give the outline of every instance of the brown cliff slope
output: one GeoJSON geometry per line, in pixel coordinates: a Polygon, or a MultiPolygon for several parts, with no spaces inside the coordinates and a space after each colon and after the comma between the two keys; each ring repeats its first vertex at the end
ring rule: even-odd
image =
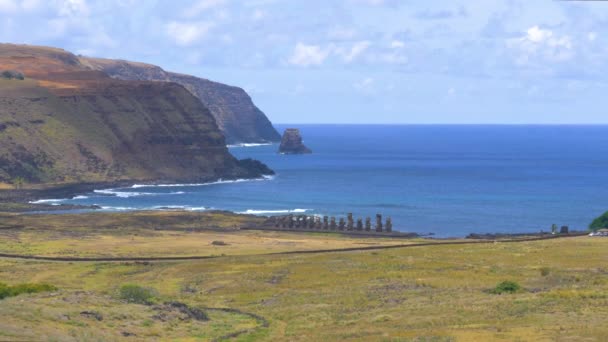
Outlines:
{"type": "Polygon", "coordinates": [[[127,80],[165,81],[178,83],[182,85],[201,100],[205,106],[209,108],[219,127],[226,137],[228,143],[250,143],[275,142],[280,140],[280,136],[263,112],[254,105],[250,97],[243,89],[192,76],[168,72],[157,66],[148,64],[128,61],[81,57],[80,61],[93,69],[102,71],[115,78],[127,80]]]}
{"type": "Polygon", "coordinates": [[[103,182],[123,180],[144,181],[203,181],[222,178],[259,177],[262,172],[271,172],[264,166],[248,161],[244,163],[237,161],[227,150],[224,138],[213,117],[201,101],[180,85],[173,83],[117,80],[81,64],[76,56],[61,49],[8,44],[0,44],[0,70],[14,70],[24,73],[26,80],[0,79],[0,183],[56,183],[103,182]]]}

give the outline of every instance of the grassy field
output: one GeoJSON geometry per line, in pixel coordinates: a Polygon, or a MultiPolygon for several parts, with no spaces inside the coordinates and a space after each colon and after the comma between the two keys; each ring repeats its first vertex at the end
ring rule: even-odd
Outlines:
{"type": "MultiPolygon", "coordinates": [[[[256,232],[216,232],[214,237],[226,241],[240,241],[247,253],[223,252],[226,256],[207,260],[168,262],[52,262],[0,259],[0,278],[4,283],[45,282],[60,288],[55,292],[15,296],[0,301],[0,339],[79,340],[107,340],[120,339],[143,340],[214,340],[241,331],[235,339],[241,341],[265,340],[276,341],[482,341],[494,340],[517,341],[607,341],[608,335],[608,239],[580,237],[529,242],[431,246],[384,250],[309,254],[263,255],[269,248],[263,239],[289,240],[332,241],[331,245],[356,244],[366,241],[337,236],[323,237],[307,234],[256,232]],[[134,284],[153,289],[157,294],[156,305],[128,304],[116,297],[118,290],[123,284],[134,284]],[[182,319],[173,314],[163,321],[158,313],[167,301],[177,301],[207,312],[211,320],[204,322],[182,319]],[[496,295],[488,291],[504,280],[516,281],[524,288],[519,293],[496,295]],[[102,321],[80,314],[85,311],[98,313],[104,317],[102,321]],[[216,308],[231,308],[239,311],[221,311],[216,308]]],[[[144,252],[171,255],[195,252],[184,247],[187,240],[206,233],[172,232],[180,243],[172,247],[170,235],[153,230],[148,232],[161,248],[150,247],[144,252]]],[[[64,250],[48,244],[34,234],[21,237],[25,241],[37,241],[31,251],[38,253],[59,253],[64,250]]],[[[88,248],[79,248],[81,236],[72,236],[73,255],[94,255],[94,244],[83,240],[88,248]]],[[[0,252],[5,252],[13,243],[5,228],[0,241],[0,252]]],[[[80,222],[82,234],[98,234],[105,229],[96,224],[87,232],[87,222],[80,222]]],[[[113,253],[141,253],[138,248],[118,248],[113,253]]],[[[120,234],[107,233],[119,245],[125,245],[120,234]]],[[[102,256],[112,244],[104,241],[98,252],[102,256]]],[[[297,248],[306,248],[303,242],[297,248]]]]}
{"type": "Polygon", "coordinates": [[[153,257],[241,255],[306,250],[331,249],[405,244],[420,241],[412,239],[368,238],[350,238],[339,234],[282,232],[247,230],[239,230],[235,228],[260,223],[265,219],[256,216],[238,215],[221,212],[144,212],[131,213],[98,213],[71,215],[34,215],[0,214],[0,252],[5,253],[62,257],[153,257]]]}

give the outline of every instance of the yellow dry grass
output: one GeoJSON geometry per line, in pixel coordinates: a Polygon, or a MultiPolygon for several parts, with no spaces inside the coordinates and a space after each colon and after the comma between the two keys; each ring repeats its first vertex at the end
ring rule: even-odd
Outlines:
{"type": "MultiPolygon", "coordinates": [[[[240,341],[581,341],[608,341],[608,327],[605,323],[608,312],[608,239],[584,237],[529,242],[431,246],[386,250],[284,255],[257,255],[258,251],[267,251],[268,233],[259,233],[265,238],[255,239],[255,232],[247,232],[232,243],[253,253],[193,261],[165,262],[48,262],[0,259],[0,278],[11,284],[23,282],[47,282],[60,287],[60,296],[69,296],[80,290],[100,297],[113,296],[118,286],[129,283],[154,288],[163,300],[177,300],[198,307],[226,307],[263,316],[270,322],[268,327],[256,326],[255,331],[239,336],[240,341]],[[496,295],[487,291],[503,280],[515,281],[525,288],[521,293],[496,295]],[[255,244],[261,244],[256,253],[255,244]]],[[[41,336],[51,331],[58,340],[72,336],[55,326],[65,324],[46,314],[54,305],[39,295],[13,297],[0,311],[0,322],[9,322],[0,330],[11,331],[11,337],[27,337],[25,330],[20,333],[18,327],[26,326],[41,336]],[[14,305],[19,301],[26,304],[21,308],[14,305]]],[[[152,327],[142,326],[139,312],[123,324],[139,326],[138,333],[145,337],[149,328],[159,339],[210,340],[205,329],[193,335],[187,325],[169,327],[155,322],[152,327]]],[[[69,330],[80,336],[106,336],[112,327],[89,323],[69,330]]],[[[165,239],[167,245],[157,251],[173,255],[184,248],[187,239],[175,237],[178,242],[172,250],[170,234],[155,232],[149,238],[165,239]]],[[[86,308],[110,315],[119,303],[87,303],[86,308]]],[[[289,233],[274,238],[283,239],[316,241],[319,237],[289,233]]],[[[116,240],[100,241],[104,249],[122,238],[117,235],[116,240]]],[[[69,307],[57,306],[54,315],[61,315],[69,307]]],[[[228,316],[224,332],[233,329],[228,316]]],[[[81,240],[75,237],[72,242],[76,248],[81,240]]],[[[334,240],[348,239],[327,236],[334,240]]]]}

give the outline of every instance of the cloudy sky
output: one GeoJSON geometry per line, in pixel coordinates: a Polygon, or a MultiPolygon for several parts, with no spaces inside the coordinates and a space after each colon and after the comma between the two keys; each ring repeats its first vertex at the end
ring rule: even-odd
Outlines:
{"type": "Polygon", "coordinates": [[[426,1],[392,0],[99,0],[0,0],[0,41],[56,46],[84,55],[143,61],[159,65],[168,70],[192,74],[245,88],[260,108],[277,123],[608,123],[608,2],[533,0],[440,0],[426,1]]]}

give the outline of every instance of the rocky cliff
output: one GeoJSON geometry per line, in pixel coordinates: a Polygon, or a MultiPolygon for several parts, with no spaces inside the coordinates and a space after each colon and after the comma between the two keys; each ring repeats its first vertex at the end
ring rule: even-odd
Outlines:
{"type": "Polygon", "coordinates": [[[284,131],[279,149],[279,153],[288,154],[309,154],[313,152],[303,144],[301,135],[299,129],[289,128],[284,131]]]}
{"type": "Polygon", "coordinates": [[[0,78],[0,183],[58,183],[103,182],[124,180],[149,181],[203,181],[220,178],[258,177],[263,173],[271,172],[263,164],[253,161],[239,162],[228,151],[224,137],[210,112],[200,101],[181,85],[167,82],[127,81],[114,79],[99,71],[92,70],[71,53],[59,49],[7,44],[0,44],[0,70],[15,70],[25,75],[25,80],[0,78]]]}
{"type": "Polygon", "coordinates": [[[103,71],[114,78],[126,80],[140,80],[174,82],[182,85],[201,100],[206,107],[210,109],[220,129],[224,134],[228,143],[250,143],[273,142],[280,140],[280,136],[263,112],[256,107],[249,96],[243,89],[192,76],[168,72],[157,66],[148,64],[119,60],[115,60],[80,57],[81,63],[95,70],[103,71]]]}

